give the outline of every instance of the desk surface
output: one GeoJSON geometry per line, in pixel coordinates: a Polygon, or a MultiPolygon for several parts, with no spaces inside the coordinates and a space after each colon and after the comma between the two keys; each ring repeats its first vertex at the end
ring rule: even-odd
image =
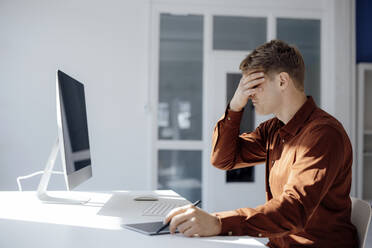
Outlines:
{"type": "MultiPolygon", "coordinates": [[[[0,247],[75,247],[175,247],[179,248],[188,247],[265,247],[262,243],[251,237],[246,236],[234,237],[223,237],[187,238],[180,234],[170,235],[148,236],[122,228],[123,224],[130,223],[161,220],[163,218],[157,217],[140,216],[142,209],[148,206],[149,202],[134,202],[132,199],[139,194],[143,194],[147,192],[131,192],[121,191],[110,193],[75,192],[68,192],[67,194],[90,196],[91,200],[89,204],[85,205],[44,204],[37,199],[35,192],[0,192],[0,247]]],[[[173,191],[154,191],[160,196],[160,200],[173,200],[186,202],[173,191]]],[[[52,192],[57,196],[66,196],[66,192],[52,192]]]]}

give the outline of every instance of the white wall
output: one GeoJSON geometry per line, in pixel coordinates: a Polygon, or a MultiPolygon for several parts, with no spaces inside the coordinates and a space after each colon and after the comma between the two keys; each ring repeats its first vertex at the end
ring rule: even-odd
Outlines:
{"type": "MultiPolygon", "coordinates": [[[[146,189],[150,187],[148,154],[150,154],[149,136],[149,115],[144,108],[148,101],[148,68],[149,2],[145,0],[133,1],[65,0],[61,1],[53,0],[0,0],[0,186],[0,190],[17,190],[16,177],[43,169],[56,135],[55,71],[59,68],[85,84],[88,120],[94,177],[76,189],[89,190],[146,189]]],[[[64,185],[61,176],[52,176],[51,189],[63,189],[64,185]]],[[[35,190],[40,176],[24,183],[26,189],[35,190]]],[[[60,169],[60,160],[58,156],[57,169],[60,169]]]]}

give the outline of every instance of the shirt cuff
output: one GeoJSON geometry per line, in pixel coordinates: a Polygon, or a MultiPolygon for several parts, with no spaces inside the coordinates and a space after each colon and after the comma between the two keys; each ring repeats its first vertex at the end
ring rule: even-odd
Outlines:
{"type": "Polygon", "coordinates": [[[224,123],[226,126],[235,127],[240,127],[240,123],[243,115],[243,111],[244,109],[238,112],[234,111],[232,111],[228,105],[225,111],[225,114],[224,123]]]}
{"type": "Polygon", "coordinates": [[[218,217],[220,221],[221,225],[221,231],[219,235],[230,236],[235,235],[233,236],[242,235],[242,230],[241,226],[242,218],[236,211],[226,211],[222,212],[214,213],[214,215],[218,217]]]}
{"type": "Polygon", "coordinates": [[[247,216],[240,215],[238,211],[236,210],[232,210],[234,211],[227,211],[214,213],[214,215],[218,217],[221,224],[221,231],[219,235],[230,236],[236,236],[249,235],[249,236],[261,238],[262,237],[269,237],[264,233],[256,228],[252,228],[250,229],[246,227],[244,222],[246,221],[247,217],[247,216]]]}

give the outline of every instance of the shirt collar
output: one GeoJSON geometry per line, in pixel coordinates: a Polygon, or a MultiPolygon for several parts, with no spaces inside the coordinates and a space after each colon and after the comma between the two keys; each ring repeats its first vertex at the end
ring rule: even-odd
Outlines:
{"type": "Polygon", "coordinates": [[[311,96],[308,96],[306,101],[285,126],[281,121],[282,126],[279,131],[280,136],[283,137],[285,132],[293,136],[297,134],[301,127],[303,127],[305,123],[313,111],[318,107],[311,96]]]}

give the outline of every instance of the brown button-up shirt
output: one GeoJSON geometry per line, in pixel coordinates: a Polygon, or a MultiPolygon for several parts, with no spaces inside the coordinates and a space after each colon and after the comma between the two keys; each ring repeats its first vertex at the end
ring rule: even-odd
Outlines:
{"type": "Polygon", "coordinates": [[[333,117],[316,106],[311,96],[286,125],[277,118],[273,118],[263,123],[253,132],[239,135],[239,130],[242,112],[234,112],[227,109],[224,116],[220,119],[214,130],[211,162],[216,167],[224,170],[228,170],[251,166],[262,163],[266,163],[266,192],[267,202],[263,205],[253,208],[242,208],[230,211],[216,213],[220,218],[222,225],[221,235],[246,235],[269,238],[268,247],[322,247],[326,248],[335,247],[356,247],[358,243],[356,229],[350,221],[351,211],[351,201],[349,196],[351,185],[352,147],[349,139],[342,125],[333,117]]]}

